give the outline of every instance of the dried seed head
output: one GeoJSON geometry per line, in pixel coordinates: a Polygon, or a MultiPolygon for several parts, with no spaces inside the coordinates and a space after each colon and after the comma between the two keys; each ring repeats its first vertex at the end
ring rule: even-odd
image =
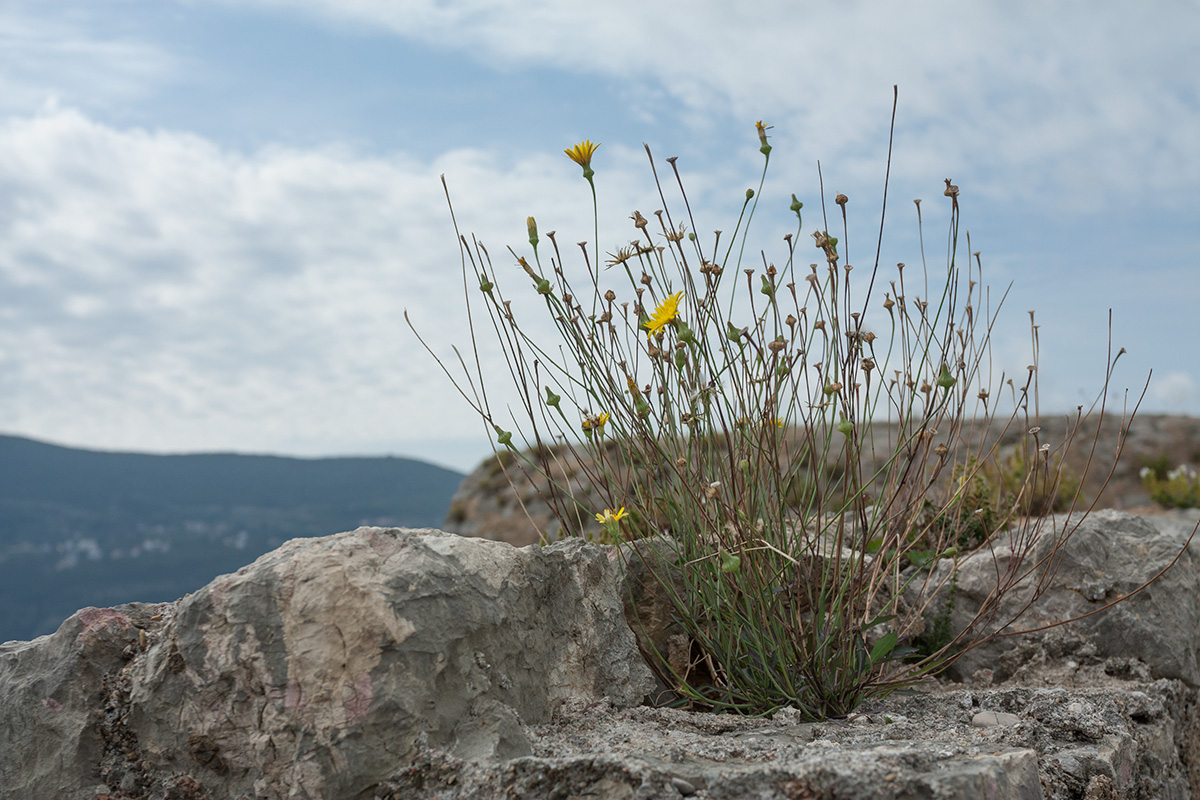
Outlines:
{"type": "Polygon", "coordinates": [[[865,371],[869,372],[875,368],[875,363],[873,359],[869,358],[866,358],[861,361],[862,367],[865,371]]]}
{"type": "Polygon", "coordinates": [[[793,315],[789,314],[785,320],[785,323],[790,327],[794,327],[798,322],[797,318],[793,315]]]}
{"type": "Polygon", "coordinates": [[[863,337],[864,341],[869,345],[878,337],[874,333],[869,331],[863,337]]]}
{"type": "Polygon", "coordinates": [[[648,226],[648,221],[641,215],[640,211],[635,210],[632,216],[630,217],[634,222],[635,227],[643,230],[648,226]]]}
{"type": "Polygon", "coordinates": [[[640,280],[641,283],[646,286],[650,286],[653,281],[652,277],[648,273],[643,273],[640,280]]]}
{"type": "Polygon", "coordinates": [[[959,187],[952,184],[950,179],[945,179],[946,188],[944,191],[944,195],[949,197],[956,198],[959,193],[959,187]]]}
{"type": "Polygon", "coordinates": [[[840,206],[844,207],[848,201],[847,196],[842,193],[838,193],[835,199],[835,203],[840,206]]]}
{"type": "Polygon", "coordinates": [[[816,330],[825,330],[825,321],[822,319],[814,322],[812,327],[816,330]]]}
{"type": "Polygon", "coordinates": [[[611,303],[616,299],[616,295],[614,291],[610,289],[605,292],[604,296],[605,300],[611,303]]]}
{"type": "Polygon", "coordinates": [[[676,459],[674,463],[679,469],[683,469],[687,467],[688,462],[685,458],[681,456],[676,459]]]}
{"type": "Polygon", "coordinates": [[[944,458],[947,454],[949,450],[948,446],[944,443],[939,443],[935,448],[935,452],[940,458],[944,458]]]}
{"type": "Polygon", "coordinates": [[[778,353],[786,348],[786,342],[775,340],[768,343],[768,349],[773,353],[778,353]]]}

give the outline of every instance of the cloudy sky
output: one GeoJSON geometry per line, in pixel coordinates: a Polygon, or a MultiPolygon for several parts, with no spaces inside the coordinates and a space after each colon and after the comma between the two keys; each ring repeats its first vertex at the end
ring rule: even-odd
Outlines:
{"type": "Polygon", "coordinates": [[[460,225],[487,243],[499,270],[514,270],[504,245],[523,246],[528,214],[566,243],[592,238],[591,198],[577,168],[561,151],[585,138],[604,143],[595,156],[603,252],[629,239],[628,215],[658,208],[642,144],[679,161],[701,229],[729,229],[762,164],[753,122],[774,125],[760,248],[782,252],[771,218],[797,194],[808,210],[819,208],[818,160],[827,192],[850,196],[852,255],[869,262],[876,238],[894,84],[900,96],[882,262],[919,263],[913,198],[925,199],[926,242],[945,240],[943,178],[960,185],[964,224],[993,287],[1013,285],[994,342],[999,364],[1020,370],[1028,360],[1028,310],[1038,312],[1043,411],[1066,411],[1094,396],[1103,379],[1110,307],[1114,347],[1126,347],[1115,384],[1139,388],[1153,369],[1145,410],[1200,413],[1200,8],[1195,0],[1138,4],[1107,2],[899,3],[696,0],[687,4],[616,0],[593,4],[524,0],[6,0],[0,7],[0,431],[78,446],[159,452],[232,451],[304,455],[397,454],[468,470],[490,451],[484,430],[404,324],[404,308],[439,354],[469,343],[462,310],[459,256],[439,176],[446,175],[460,225]]]}

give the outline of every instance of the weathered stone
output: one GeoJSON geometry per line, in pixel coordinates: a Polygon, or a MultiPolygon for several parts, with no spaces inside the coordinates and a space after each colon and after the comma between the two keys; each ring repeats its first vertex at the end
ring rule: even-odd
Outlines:
{"type": "MultiPolygon", "coordinates": [[[[1150,595],[1133,620],[1097,614],[1095,628],[1081,625],[995,650],[990,686],[928,683],[918,695],[884,697],[849,719],[807,724],[788,708],[768,720],[636,705],[655,684],[635,645],[623,608],[637,570],[635,559],[622,564],[615,549],[573,541],[529,549],[437,532],[366,528],[337,536],[295,541],[176,603],[78,612],[51,637],[0,646],[0,800],[35,798],[319,798],[461,800],[522,797],[672,798],[960,798],[1191,798],[1200,784],[1200,731],[1187,647],[1155,655],[1165,645],[1127,641],[1117,653],[1100,641],[1106,636],[1137,637],[1135,624],[1188,625],[1190,599],[1150,595]],[[1181,680],[1151,679],[1174,668],[1181,680]]],[[[1066,552],[1059,584],[1031,610],[1047,619],[1101,601],[1162,562],[1179,526],[1101,514],[1098,529],[1081,528],[1066,552]]],[[[670,641],[669,616],[655,621],[657,641],[670,641]]],[[[1185,573],[1172,591],[1192,592],[1185,573]]],[[[965,575],[960,603],[975,589],[965,575]]],[[[1191,560],[1166,575],[1197,570],[1191,560]]],[[[638,599],[653,606],[652,590],[638,599]]]]}
{"type": "Polygon", "coordinates": [[[534,754],[502,763],[466,763],[439,753],[424,753],[418,769],[396,775],[379,794],[397,800],[481,800],[508,797],[668,798],[680,795],[683,784],[709,800],[748,800],[760,798],[838,798],[844,800],[883,798],[987,798],[991,800],[1074,799],[1111,787],[1114,797],[1154,797],[1181,800],[1192,797],[1188,769],[1176,744],[1198,734],[1189,691],[1175,680],[1146,685],[1051,691],[1015,687],[983,691],[939,689],[913,696],[886,698],[873,713],[842,721],[806,724],[785,709],[771,720],[641,707],[621,711],[567,703],[554,723],[532,727],[534,754]],[[971,719],[985,711],[1020,719],[1016,725],[973,726],[971,719]],[[1147,701],[1165,712],[1155,718],[1130,716],[1124,709],[1144,707],[1147,701]],[[1078,739],[1073,731],[1102,728],[1104,732],[1092,740],[1078,739]],[[1059,714],[1059,723],[1042,723],[1059,714]]]}
{"type": "MultiPolygon", "coordinates": [[[[1152,678],[1177,678],[1200,688],[1200,538],[1194,541],[1175,566],[1154,583],[1118,605],[1098,611],[1155,576],[1175,558],[1195,526],[1179,516],[1140,517],[1113,510],[1096,511],[1082,521],[1060,515],[1046,521],[1060,532],[1064,525],[1078,526],[1057,555],[1057,572],[1045,591],[1008,630],[1027,630],[1096,612],[1053,634],[998,638],[965,654],[953,668],[952,674],[967,678],[979,670],[991,669],[997,681],[1030,664],[1029,649],[1049,640],[1056,643],[1050,656],[1065,665],[1079,648],[1079,658],[1121,658],[1141,661],[1152,678]]],[[[959,563],[952,621],[955,631],[963,629],[995,586],[997,573],[1006,570],[1011,554],[1002,532],[994,539],[995,555],[985,550],[959,563]]],[[[1012,620],[1032,598],[1033,579],[1009,593],[995,617],[998,622],[1012,620]]],[[[1044,532],[1025,568],[1049,557],[1052,538],[1044,532]]],[[[941,563],[934,582],[953,567],[948,560],[941,563]]]]}
{"type": "Polygon", "coordinates": [[[156,607],[134,604],[111,609],[84,608],[66,620],[54,634],[30,641],[0,643],[0,797],[15,798],[58,797],[61,786],[88,787],[101,783],[100,768],[111,730],[108,704],[113,679],[133,656],[139,641],[139,630],[147,626],[156,607]]]}
{"type": "Polygon", "coordinates": [[[971,725],[975,727],[988,727],[996,725],[1004,725],[1006,726],[1018,724],[1021,720],[1018,716],[1004,712],[985,710],[974,715],[971,720],[971,725]]]}
{"type": "Polygon", "coordinates": [[[525,549],[438,532],[364,528],[348,534],[292,541],[159,613],[166,621],[140,645],[136,622],[115,611],[82,612],[51,638],[5,648],[0,683],[5,722],[0,797],[61,797],[104,781],[113,790],[137,793],[193,781],[215,797],[354,797],[391,773],[422,747],[438,747],[465,759],[509,759],[531,752],[526,725],[542,723],[567,699],[636,705],[654,685],[623,616],[617,563],[611,550],[577,541],[525,549]],[[91,672],[73,683],[66,672],[80,666],[91,672]],[[105,713],[115,720],[108,734],[96,723],[105,713]],[[61,704],[69,714],[49,715],[53,703],[61,704]]]}

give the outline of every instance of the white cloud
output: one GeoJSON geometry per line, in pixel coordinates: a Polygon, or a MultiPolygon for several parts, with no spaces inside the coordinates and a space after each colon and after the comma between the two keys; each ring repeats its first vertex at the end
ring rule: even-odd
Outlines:
{"type": "Polygon", "coordinates": [[[1118,192],[1126,203],[1146,201],[1176,208],[1190,204],[1200,176],[1200,102],[1191,78],[1200,68],[1200,9],[1195,4],[1151,3],[1132,13],[1126,3],[966,5],[946,0],[917,4],[804,4],[775,0],[747,6],[707,0],[679,6],[620,0],[598,6],[543,0],[462,0],[455,2],[371,0],[257,0],[259,5],[311,13],[344,24],[374,27],[499,64],[537,66],[602,75],[630,84],[630,103],[645,117],[644,99],[660,89],[691,111],[686,117],[768,118],[778,124],[779,143],[796,149],[801,164],[820,159],[849,165],[867,158],[860,172],[874,178],[885,137],[893,83],[900,85],[900,175],[921,176],[948,170],[975,178],[972,186],[1010,200],[1046,199],[1082,212],[1100,209],[1118,192]]]}
{"type": "MultiPolygon", "coordinates": [[[[296,453],[399,452],[468,467],[488,450],[484,430],[402,323],[404,307],[439,355],[452,360],[450,345],[469,346],[459,281],[460,264],[438,175],[446,174],[463,234],[479,233],[518,312],[536,312],[537,304],[504,246],[526,253],[524,217],[535,214],[544,238],[555,228],[569,269],[581,269],[576,241],[591,238],[591,196],[575,165],[556,152],[505,164],[486,151],[453,151],[427,164],[398,153],[371,157],[343,149],[305,150],[273,148],[242,155],[187,133],[112,128],[70,109],[0,123],[0,385],[2,428],[73,444],[153,450],[224,449],[296,453]]],[[[1084,286],[1066,293],[1045,281],[1033,291],[1061,305],[1039,319],[1043,326],[1045,410],[1058,411],[1099,388],[1103,314],[1097,310],[1081,325],[1077,307],[1102,308],[1084,286]]],[[[635,207],[650,216],[658,204],[640,151],[605,144],[597,178],[601,201],[601,251],[613,250],[633,232],[626,215],[635,207]]],[[[732,230],[743,185],[718,170],[688,177],[692,205],[702,236],[716,226],[732,230]]],[[[1175,318],[1187,298],[1150,281],[1126,287],[1133,326],[1117,338],[1144,360],[1154,334],[1144,323],[1155,314],[1175,318]]],[[[1020,370],[1027,361],[1023,297],[1012,302],[997,333],[996,369],[1020,370]]],[[[1193,409],[1196,398],[1188,372],[1157,382],[1155,399],[1193,409]]],[[[497,407],[511,401],[503,365],[485,330],[480,337],[497,407]]],[[[776,223],[765,216],[749,249],[778,242],[776,223]]],[[[620,290],[615,272],[601,277],[620,290]]]]}
{"type": "Polygon", "coordinates": [[[91,14],[105,13],[94,8],[83,14],[74,4],[54,4],[22,2],[18,0],[0,9],[0,111],[26,113],[44,106],[54,108],[59,104],[87,109],[120,107],[145,97],[171,80],[181,69],[180,60],[159,47],[127,36],[97,34],[91,14]]]}
{"type": "MultiPolygon", "coordinates": [[[[404,307],[439,354],[450,357],[449,344],[469,345],[462,305],[459,256],[438,174],[447,174],[464,235],[477,230],[514,295],[525,285],[503,244],[524,246],[526,215],[538,214],[544,232],[558,227],[567,259],[576,259],[575,240],[591,237],[591,201],[578,169],[558,153],[503,166],[481,151],[457,151],[425,164],[402,156],[364,157],[348,151],[268,149],[251,155],[233,154],[200,137],[170,131],[116,130],[69,109],[0,124],[0,369],[5,387],[0,403],[5,428],[61,441],[156,450],[224,448],[291,452],[386,451],[389,444],[441,438],[473,440],[477,459],[487,445],[469,412],[402,322],[404,307]]],[[[618,186],[643,187],[645,178],[618,177],[639,154],[612,147],[606,175],[618,186]]],[[[634,201],[610,191],[623,215],[634,201]]],[[[606,242],[626,235],[606,231],[606,242]]]]}
{"type": "Polygon", "coordinates": [[[1156,412],[1179,413],[1194,410],[1200,397],[1195,377],[1191,373],[1175,370],[1155,377],[1150,386],[1146,401],[1147,410],[1156,412]]]}

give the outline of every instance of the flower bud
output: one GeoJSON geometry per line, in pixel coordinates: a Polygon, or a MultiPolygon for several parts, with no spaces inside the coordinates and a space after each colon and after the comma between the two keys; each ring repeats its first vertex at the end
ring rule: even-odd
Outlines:
{"type": "Polygon", "coordinates": [[[948,390],[950,388],[956,383],[956,379],[951,374],[947,365],[944,361],[941,365],[940,372],[936,382],[938,386],[948,390]]]}

